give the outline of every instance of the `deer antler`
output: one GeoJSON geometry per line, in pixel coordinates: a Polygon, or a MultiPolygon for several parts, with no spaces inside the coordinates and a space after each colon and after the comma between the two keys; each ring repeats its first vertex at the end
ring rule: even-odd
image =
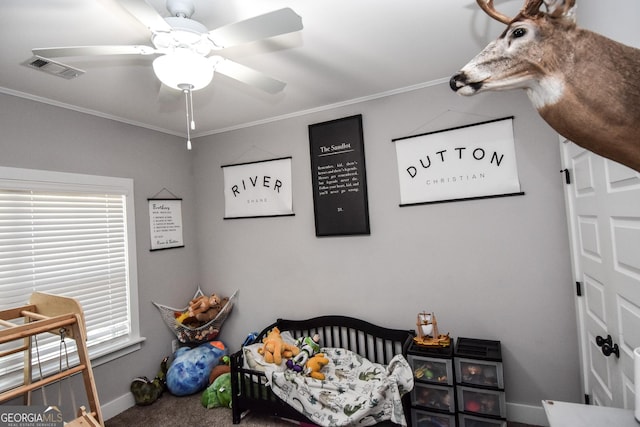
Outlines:
{"type": "Polygon", "coordinates": [[[528,0],[523,7],[521,11],[521,13],[525,16],[532,17],[537,15],[542,4],[543,4],[543,0],[528,0]]]}
{"type": "Polygon", "coordinates": [[[572,10],[575,5],[575,0],[544,0],[544,3],[547,9],[549,15],[554,18],[559,18],[566,17],[571,19],[575,19],[572,15],[572,10]]]}
{"type": "Polygon", "coordinates": [[[511,18],[495,10],[495,8],[493,4],[493,0],[476,0],[481,9],[488,15],[494,19],[500,22],[508,25],[511,22],[511,18]]]}

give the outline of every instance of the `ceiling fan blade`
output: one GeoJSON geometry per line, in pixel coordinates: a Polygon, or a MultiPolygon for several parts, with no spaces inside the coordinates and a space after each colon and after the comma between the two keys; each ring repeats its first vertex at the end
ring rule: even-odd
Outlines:
{"type": "Polygon", "coordinates": [[[118,0],[119,4],[145,26],[153,32],[161,31],[166,32],[170,31],[171,27],[155,9],[144,0],[118,0]]]}
{"type": "Polygon", "coordinates": [[[78,46],[66,47],[38,48],[32,49],[33,54],[39,56],[46,58],[61,57],[98,56],[109,55],[129,55],[133,54],[146,55],[157,53],[156,49],[145,45],[128,45],[121,46],[115,45],[113,46],[78,46]]]}
{"type": "Polygon", "coordinates": [[[268,93],[275,94],[282,91],[287,84],[253,69],[227,59],[219,58],[217,63],[215,66],[215,72],[219,73],[244,83],[262,90],[268,93]]]}
{"type": "Polygon", "coordinates": [[[258,40],[301,30],[303,27],[301,17],[289,8],[284,8],[278,10],[224,26],[216,29],[209,32],[209,38],[218,46],[222,48],[258,40]]]}

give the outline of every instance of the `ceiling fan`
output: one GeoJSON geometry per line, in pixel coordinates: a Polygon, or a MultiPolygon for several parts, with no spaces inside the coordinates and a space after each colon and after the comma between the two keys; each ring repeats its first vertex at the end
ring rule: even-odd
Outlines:
{"type": "Polygon", "coordinates": [[[154,59],[153,66],[156,75],[164,84],[175,89],[184,89],[179,85],[192,85],[191,90],[201,89],[210,83],[214,71],[256,87],[270,93],[276,93],[284,89],[285,83],[272,78],[250,68],[214,54],[225,48],[301,30],[303,27],[301,18],[291,8],[285,8],[217,28],[210,31],[201,23],[190,18],[195,10],[193,0],[167,0],[167,9],[172,16],[164,18],[151,6],[143,0],[116,0],[120,5],[150,30],[152,46],[140,45],[82,46],[39,48],[32,49],[33,54],[44,58],[113,55],[159,55],[154,59]]]}
{"type": "MultiPolygon", "coordinates": [[[[286,84],[263,73],[215,54],[225,48],[297,31],[303,28],[301,17],[289,8],[285,8],[210,30],[198,21],[191,19],[195,9],[193,0],[167,0],[166,8],[172,16],[164,18],[153,7],[143,0],[116,0],[120,5],[150,30],[152,46],[142,45],[71,46],[67,47],[36,48],[32,49],[34,55],[44,58],[115,55],[143,55],[156,56],[152,63],[155,74],[164,85],[184,92],[186,96],[188,122],[192,111],[191,92],[207,86],[212,80],[214,71],[272,94],[282,91],[286,84]]],[[[188,146],[190,146],[189,135],[189,128],[194,129],[193,119],[187,127],[188,146]]]]}

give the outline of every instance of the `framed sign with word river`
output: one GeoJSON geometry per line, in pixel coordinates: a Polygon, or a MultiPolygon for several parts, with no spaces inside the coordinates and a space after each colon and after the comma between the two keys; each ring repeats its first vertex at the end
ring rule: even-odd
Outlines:
{"type": "Polygon", "coordinates": [[[281,216],[293,216],[292,197],[291,157],[282,158],[222,166],[224,178],[224,190],[225,210],[224,219],[247,218],[281,216]]]}

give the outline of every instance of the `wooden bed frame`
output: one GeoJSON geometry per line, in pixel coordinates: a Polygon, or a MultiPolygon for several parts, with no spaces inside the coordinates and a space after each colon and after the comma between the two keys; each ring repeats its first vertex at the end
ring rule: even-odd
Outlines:
{"type": "MultiPolygon", "coordinates": [[[[278,327],[281,332],[289,331],[295,338],[319,334],[321,346],[326,347],[346,348],[376,363],[388,364],[395,354],[402,354],[406,356],[406,352],[415,335],[413,330],[392,329],[376,325],[363,320],[345,316],[329,315],[303,320],[292,320],[280,319],[263,329],[252,342],[260,342],[272,328],[278,327]]],[[[269,387],[260,384],[265,384],[265,375],[261,372],[245,368],[244,363],[243,351],[241,350],[231,355],[231,379],[233,424],[240,423],[242,414],[249,410],[261,413],[313,424],[309,419],[274,395],[269,387]]],[[[410,425],[409,392],[402,398],[407,425],[410,425]]]]}

